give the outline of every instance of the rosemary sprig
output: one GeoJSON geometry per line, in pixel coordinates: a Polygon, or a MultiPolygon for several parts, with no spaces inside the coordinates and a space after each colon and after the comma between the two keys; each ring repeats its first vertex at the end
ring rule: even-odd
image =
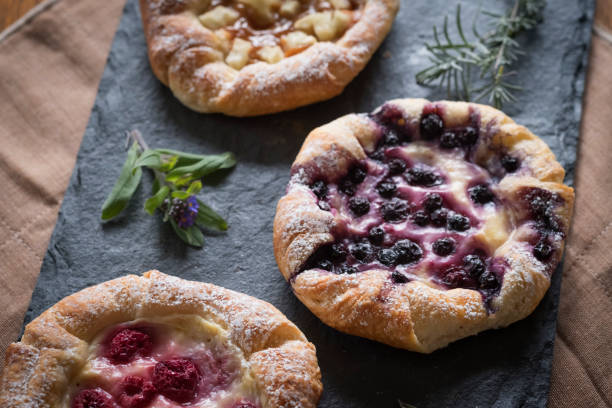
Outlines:
{"type": "Polygon", "coordinates": [[[473,40],[468,40],[462,25],[461,4],[456,5],[455,22],[458,37],[452,39],[448,29],[448,17],[445,17],[441,34],[436,26],[433,27],[434,43],[425,45],[430,54],[431,65],[416,74],[416,82],[422,85],[431,85],[438,81],[438,86],[446,87],[449,98],[461,99],[466,101],[487,99],[489,103],[500,109],[503,104],[517,100],[513,92],[521,90],[520,86],[509,81],[507,77],[516,74],[508,69],[523,52],[519,43],[515,39],[518,34],[532,28],[541,21],[546,0],[515,0],[513,7],[503,14],[481,11],[489,19],[488,23],[492,28],[483,35],[478,32],[476,25],[480,12],[476,16],[472,26],[473,40]],[[474,85],[475,81],[483,85],[478,86],[474,85]]]}
{"type": "Polygon", "coordinates": [[[119,215],[129,202],[141,181],[143,166],[152,171],[155,177],[152,194],[144,204],[144,210],[152,216],[157,210],[161,212],[164,222],[169,222],[177,236],[189,245],[199,247],[203,246],[204,238],[200,228],[224,231],[228,228],[226,221],[213,210],[195,196],[202,188],[202,178],[216,171],[233,167],[236,163],[233,154],[205,155],[189,153],[166,149],[150,149],[140,133],[135,130],[128,133],[128,144],[132,143],[118,179],[102,207],[101,220],[110,220],[119,215]]]}

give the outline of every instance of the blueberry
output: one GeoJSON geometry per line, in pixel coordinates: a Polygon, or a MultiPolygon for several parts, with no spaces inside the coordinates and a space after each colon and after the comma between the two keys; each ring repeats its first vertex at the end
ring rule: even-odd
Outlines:
{"type": "Polygon", "coordinates": [[[314,182],[310,187],[314,194],[321,200],[326,198],[328,190],[327,184],[323,181],[321,180],[317,180],[319,181],[314,182]]]}
{"type": "Polygon", "coordinates": [[[406,172],[404,176],[407,182],[412,185],[423,186],[429,187],[438,184],[440,184],[441,180],[436,174],[429,170],[418,167],[412,167],[406,172]]]}
{"type": "Polygon", "coordinates": [[[420,129],[421,137],[426,140],[431,140],[441,135],[443,131],[444,127],[444,123],[441,117],[433,112],[422,117],[420,124],[420,129]]]}
{"type": "Polygon", "coordinates": [[[384,241],[385,233],[383,228],[379,226],[378,226],[371,228],[368,233],[368,237],[370,241],[371,242],[376,245],[381,245],[384,241]]]}
{"type": "Polygon", "coordinates": [[[395,198],[390,201],[386,202],[381,205],[380,210],[384,220],[388,222],[395,223],[400,222],[406,219],[408,215],[409,206],[407,202],[400,199],[395,198]]]}
{"type": "Polygon", "coordinates": [[[394,283],[401,284],[409,282],[409,278],[401,272],[394,270],[391,274],[391,279],[394,283]]]}
{"type": "Polygon", "coordinates": [[[345,260],[347,255],[347,253],[342,244],[336,243],[331,245],[329,255],[332,261],[337,262],[341,262],[345,260]]]}
{"type": "Polygon", "coordinates": [[[369,212],[370,208],[370,203],[366,198],[362,197],[351,197],[349,200],[349,207],[352,212],[358,217],[363,215],[369,212]]]}
{"type": "Polygon", "coordinates": [[[418,210],[413,214],[412,219],[413,223],[420,226],[425,226],[429,223],[429,218],[426,212],[421,210],[418,210]]]}
{"type": "Polygon", "coordinates": [[[330,211],[330,206],[327,202],[323,201],[319,201],[318,204],[319,208],[322,210],[326,211],[330,211]]]}
{"type": "Polygon", "coordinates": [[[427,194],[423,202],[423,206],[427,212],[432,212],[441,208],[443,204],[443,200],[439,193],[430,193],[428,194],[427,194]]]}
{"type": "Polygon", "coordinates": [[[480,287],[487,289],[492,289],[498,286],[498,282],[496,276],[492,273],[489,271],[484,271],[484,273],[482,273],[478,279],[479,283],[480,283],[480,287]]]}
{"type": "Polygon", "coordinates": [[[486,267],[482,259],[479,256],[471,254],[473,255],[468,255],[463,258],[463,263],[466,270],[471,276],[475,278],[481,275],[485,272],[486,267]]]}
{"type": "Polygon", "coordinates": [[[346,178],[340,181],[339,187],[340,191],[349,196],[353,196],[357,190],[357,186],[348,178],[346,178]]]}
{"type": "Polygon", "coordinates": [[[388,164],[389,170],[389,174],[392,175],[397,175],[403,173],[406,169],[406,164],[403,160],[396,158],[391,160],[390,160],[388,164]]]}
{"type": "Polygon", "coordinates": [[[400,144],[400,139],[398,135],[393,131],[389,130],[385,133],[384,138],[384,145],[389,146],[395,146],[400,144]]]}
{"type": "Polygon", "coordinates": [[[473,282],[464,269],[456,268],[450,268],[446,273],[442,281],[447,285],[452,288],[463,287],[474,287],[473,282]]]}
{"type": "Polygon", "coordinates": [[[486,185],[482,184],[481,185],[477,185],[469,189],[469,195],[472,201],[478,204],[484,204],[493,201],[494,197],[493,193],[489,189],[486,185]]]}
{"type": "Polygon", "coordinates": [[[445,226],[447,222],[448,212],[446,209],[443,208],[441,209],[436,210],[430,214],[429,218],[431,222],[434,226],[439,227],[445,226]]]}
{"type": "Polygon", "coordinates": [[[344,264],[339,267],[339,273],[344,274],[353,274],[357,272],[357,269],[354,267],[344,264]]]}
{"type": "Polygon", "coordinates": [[[434,253],[439,256],[446,256],[450,254],[454,251],[455,247],[455,241],[449,237],[444,238],[440,238],[434,242],[432,248],[434,253]]]}
{"type": "Polygon", "coordinates": [[[462,131],[461,136],[461,144],[464,146],[472,146],[477,143],[478,137],[478,130],[472,126],[468,126],[462,131]]]}
{"type": "Polygon", "coordinates": [[[365,178],[367,174],[366,170],[363,167],[359,166],[355,166],[353,167],[352,167],[349,173],[349,177],[352,182],[356,184],[359,184],[364,181],[365,178]]]}
{"type": "Polygon", "coordinates": [[[456,213],[449,216],[447,220],[449,229],[457,231],[467,231],[470,227],[470,220],[466,217],[462,215],[456,213]]]}
{"type": "Polygon", "coordinates": [[[553,253],[553,249],[551,245],[545,239],[541,239],[535,246],[533,250],[533,253],[536,258],[537,259],[543,262],[549,260],[553,253]]]}
{"type": "Polygon", "coordinates": [[[331,271],[333,267],[333,265],[331,261],[323,259],[324,260],[320,260],[317,264],[317,267],[324,270],[331,271]]]}
{"type": "Polygon", "coordinates": [[[369,242],[364,241],[362,242],[356,243],[351,246],[350,249],[351,254],[358,260],[362,262],[365,262],[371,259],[373,252],[373,248],[369,242]]]}
{"type": "Polygon", "coordinates": [[[440,147],[442,148],[449,149],[457,147],[460,145],[460,140],[457,134],[453,132],[447,131],[441,135],[440,140],[440,147]]]}
{"type": "Polygon", "coordinates": [[[377,255],[378,260],[383,264],[387,266],[389,266],[393,265],[396,261],[398,257],[398,255],[396,251],[390,248],[384,248],[380,250],[379,251],[377,255]]]}
{"type": "Polygon", "coordinates": [[[381,196],[385,198],[389,198],[393,196],[396,192],[397,188],[397,186],[393,180],[391,179],[386,179],[379,183],[376,188],[378,192],[381,196]]]}
{"type": "Polygon", "coordinates": [[[369,154],[369,157],[373,159],[381,162],[384,161],[385,157],[384,148],[380,148],[373,152],[374,153],[369,154]]]}
{"type": "Polygon", "coordinates": [[[534,195],[531,199],[529,203],[531,212],[534,216],[538,217],[542,217],[546,215],[547,210],[549,206],[547,199],[539,195],[534,195]]]}
{"type": "Polygon", "coordinates": [[[397,254],[397,263],[402,264],[413,263],[418,261],[422,258],[423,254],[422,250],[418,244],[408,239],[404,239],[396,242],[393,247],[394,250],[397,254]]]}
{"type": "Polygon", "coordinates": [[[519,167],[520,163],[518,158],[508,155],[506,155],[501,158],[501,164],[504,169],[509,173],[512,173],[516,171],[519,167]]]}

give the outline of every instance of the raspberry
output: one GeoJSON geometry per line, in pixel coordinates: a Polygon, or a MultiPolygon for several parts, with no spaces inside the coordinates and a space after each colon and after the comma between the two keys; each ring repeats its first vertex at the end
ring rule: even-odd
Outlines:
{"type": "Polygon", "coordinates": [[[125,408],[143,408],[147,406],[155,396],[156,392],[155,388],[151,382],[141,377],[133,376],[128,376],[123,379],[120,385],[121,393],[118,398],[121,406],[125,408]]]}
{"type": "Polygon", "coordinates": [[[113,408],[117,407],[113,400],[112,396],[105,391],[99,388],[93,389],[83,389],[77,394],[73,400],[72,404],[72,408],[113,408]]]}
{"type": "Polygon", "coordinates": [[[194,400],[197,392],[200,379],[200,374],[198,369],[192,361],[184,358],[174,358],[172,359],[163,361],[156,364],[153,371],[153,384],[160,394],[178,403],[186,403],[194,400]]]}
{"type": "Polygon", "coordinates": [[[152,340],[149,334],[137,329],[126,328],[121,330],[114,335],[106,352],[106,357],[116,364],[124,364],[133,360],[137,355],[142,356],[146,356],[151,352],[152,346],[152,340]]]}

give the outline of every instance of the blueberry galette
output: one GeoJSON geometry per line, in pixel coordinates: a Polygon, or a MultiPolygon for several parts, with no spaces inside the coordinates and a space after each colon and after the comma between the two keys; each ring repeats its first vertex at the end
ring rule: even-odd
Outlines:
{"type": "Polygon", "coordinates": [[[168,86],[181,102],[192,109],[202,112],[219,112],[234,116],[249,116],[283,111],[330,98],[338,94],[363,68],[389,31],[399,5],[398,0],[139,0],[152,69],[161,82],[168,86]]]}
{"type": "Polygon", "coordinates": [[[315,407],[322,389],[314,346],[306,340],[303,334],[276,309],[263,301],[209,284],[184,281],[152,270],[141,277],[130,275],[83,290],[60,301],[27,326],[20,342],[8,346],[6,364],[0,384],[0,407],[135,408],[207,407],[228,408],[315,407]]]}
{"type": "Polygon", "coordinates": [[[344,332],[377,340],[394,346],[428,353],[453,341],[490,328],[502,327],[530,315],[549,287],[551,275],[561,258],[574,200],[573,189],[562,184],[565,172],[543,141],[499,111],[486,106],[460,102],[429,102],[420,98],[390,101],[370,115],[349,114],[310,132],[295,161],[286,195],[279,201],[274,226],[274,249],[279,268],[301,301],[324,322],[344,332]]]}

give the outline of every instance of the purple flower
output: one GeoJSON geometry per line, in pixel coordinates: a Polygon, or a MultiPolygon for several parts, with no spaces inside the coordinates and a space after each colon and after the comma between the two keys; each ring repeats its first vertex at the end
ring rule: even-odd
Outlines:
{"type": "Polygon", "coordinates": [[[167,214],[174,219],[174,220],[180,228],[188,228],[194,225],[198,213],[199,205],[196,197],[193,195],[184,200],[176,198],[172,199],[172,204],[167,214]]]}
{"type": "Polygon", "coordinates": [[[195,222],[198,213],[199,205],[195,196],[193,195],[187,198],[184,202],[182,210],[178,216],[177,223],[180,228],[188,228],[192,226],[195,222]]]}

